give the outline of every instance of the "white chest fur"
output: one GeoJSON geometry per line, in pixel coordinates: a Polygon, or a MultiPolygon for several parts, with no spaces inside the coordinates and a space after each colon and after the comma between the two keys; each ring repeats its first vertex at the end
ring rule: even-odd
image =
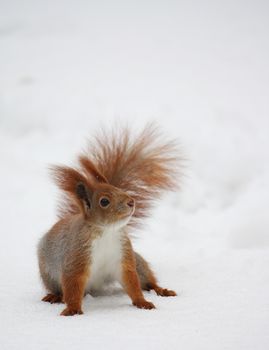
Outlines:
{"type": "Polygon", "coordinates": [[[106,228],[100,236],[95,239],[92,243],[91,252],[91,258],[90,275],[89,282],[87,288],[89,290],[97,290],[101,289],[103,285],[107,282],[117,281],[121,282],[121,271],[122,249],[123,231],[114,225],[110,225],[112,226],[106,228]]]}

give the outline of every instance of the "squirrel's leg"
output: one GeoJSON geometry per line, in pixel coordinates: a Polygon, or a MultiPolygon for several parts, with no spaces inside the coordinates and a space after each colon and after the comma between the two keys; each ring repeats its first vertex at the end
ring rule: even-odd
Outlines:
{"type": "Polygon", "coordinates": [[[132,301],[133,305],[137,306],[138,308],[151,309],[155,308],[154,304],[145,300],[142,292],[140,283],[138,275],[136,269],[136,264],[133,250],[131,244],[131,243],[128,239],[125,244],[124,254],[122,262],[122,284],[125,290],[130,297],[132,301]]]}
{"type": "Polygon", "coordinates": [[[136,268],[140,281],[142,289],[148,291],[153,290],[155,291],[157,295],[164,296],[175,296],[178,294],[172,290],[166,289],[159,286],[156,278],[153,272],[150,268],[148,263],[147,262],[142,256],[137,253],[135,253],[136,264],[136,268]]]}
{"type": "Polygon", "coordinates": [[[70,274],[63,274],[62,279],[63,299],[67,306],[61,313],[61,315],[66,316],[72,316],[76,314],[83,314],[81,307],[86,285],[88,279],[89,273],[88,275],[88,270],[84,269],[86,270],[70,274]]]}

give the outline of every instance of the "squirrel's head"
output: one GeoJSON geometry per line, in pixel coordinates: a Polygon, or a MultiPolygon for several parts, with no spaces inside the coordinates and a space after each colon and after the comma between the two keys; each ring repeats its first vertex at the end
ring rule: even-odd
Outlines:
{"type": "Polygon", "coordinates": [[[120,226],[123,226],[127,224],[134,212],[135,208],[135,201],[127,193],[116,187],[109,184],[105,177],[90,163],[87,163],[87,175],[72,168],[59,166],[53,167],[53,173],[55,181],[60,188],[65,191],[81,210],[84,216],[84,218],[94,224],[102,226],[105,225],[116,224],[120,226]]]}
{"type": "Polygon", "coordinates": [[[127,224],[131,217],[134,212],[135,207],[135,203],[133,199],[127,194],[123,191],[115,187],[105,183],[101,183],[97,184],[92,188],[87,187],[83,182],[79,182],[76,187],[76,191],[78,198],[82,201],[84,209],[84,214],[86,219],[90,219],[92,223],[99,225],[103,225],[118,224],[123,226],[127,224]]]}

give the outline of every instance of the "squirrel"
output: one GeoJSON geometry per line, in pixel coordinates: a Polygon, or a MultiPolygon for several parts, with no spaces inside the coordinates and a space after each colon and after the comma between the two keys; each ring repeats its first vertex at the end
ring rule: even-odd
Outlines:
{"type": "Polygon", "coordinates": [[[99,290],[108,283],[118,281],[129,296],[136,307],[144,309],[154,309],[155,305],[144,298],[142,290],[148,291],[153,290],[160,296],[176,296],[176,292],[160,287],[154,274],[146,260],[133,250],[130,235],[135,227],[143,226],[144,218],[148,216],[153,205],[163,192],[169,190],[173,191],[180,185],[178,180],[180,160],[177,144],[173,141],[167,142],[161,142],[162,135],[155,125],[151,124],[146,126],[137,137],[133,138],[129,128],[121,128],[109,133],[103,130],[101,134],[97,135],[89,145],[88,151],[80,154],[78,158],[78,164],[76,168],[65,166],[55,166],[51,167],[52,176],[56,184],[64,193],[58,212],[58,221],[40,240],[38,246],[38,258],[40,275],[48,294],[41,300],[52,303],[65,303],[66,307],[60,314],[64,316],[71,316],[77,314],[82,314],[82,302],[85,295],[99,290]]]}

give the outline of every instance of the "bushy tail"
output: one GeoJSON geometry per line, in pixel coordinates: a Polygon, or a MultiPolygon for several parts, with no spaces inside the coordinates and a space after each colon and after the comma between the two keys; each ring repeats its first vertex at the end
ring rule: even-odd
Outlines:
{"type": "Polygon", "coordinates": [[[155,125],[149,123],[140,134],[135,137],[128,128],[119,128],[110,134],[104,130],[99,134],[89,143],[88,150],[79,157],[79,161],[82,171],[92,173],[96,169],[97,176],[101,174],[106,179],[108,183],[125,191],[135,199],[136,207],[131,224],[137,225],[141,219],[149,215],[150,209],[155,200],[159,198],[164,191],[178,189],[180,182],[180,173],[181,159],[177,144],[173,141],[168,142],[164,141],[161,133],[155,125]]]}
{"type": "Polygon", "coordinates": [[[135,201],[135,211],[132,219],[130,225],[135,226],[139,225],[141,219],[148,216],[151,208],[156,199],[158,199],[164,191],[175,191],[180,186],[180,175],[181,159],[177,144],[173,141],[168,142],[164,141],[162,135],[156,126],[149,123],[140,134],[136,135],[132,134],[128,128],[119,128],[110,133],[103,130],[89,143],[87,151],[80,155],[78,159],[79,166],[76,170],[66,167],[53,167],[53,176],[56,183],[65,193],[60,202],[58,216],[61,218],[81,212],[83,208],[75,190],[74,184],[81,182],[87,185],[88,181],[106,182],[127,192],[135,201]]]}

